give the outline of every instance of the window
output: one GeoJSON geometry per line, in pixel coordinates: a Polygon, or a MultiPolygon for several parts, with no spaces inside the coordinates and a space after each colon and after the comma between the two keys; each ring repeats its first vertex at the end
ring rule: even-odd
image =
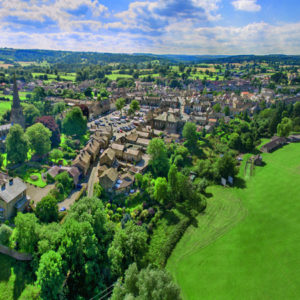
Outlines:
{"type": "Polygon", "coordinates": [[[0,219],[4,219],[4,210],[5,212],[4,208],[0,207],[0,219]]]}

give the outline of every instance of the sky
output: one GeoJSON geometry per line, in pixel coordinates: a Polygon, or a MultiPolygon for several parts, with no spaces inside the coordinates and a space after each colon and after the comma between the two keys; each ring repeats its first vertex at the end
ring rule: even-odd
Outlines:
{"type": "Polygon", "coordinates": [[[6,47],[28,49],[43,49],[124,53],[186,54],[191,55],[283,54],[300,54],[300,0],[146,0],[0,0],[0,47],[6,47]]]}

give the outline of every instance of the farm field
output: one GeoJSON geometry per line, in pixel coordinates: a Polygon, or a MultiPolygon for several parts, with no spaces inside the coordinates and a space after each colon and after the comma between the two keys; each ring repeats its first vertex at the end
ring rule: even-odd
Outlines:
{"type": "MultiPolygon", "coordinates": [[[[190,226],[176,247],[168,261],[167,267],[181,288],[183,299],[273,299],[297,299],[300,292],[300,256],[299,252],[300,242],[299,236],[300,226],[300,204],[298,200],[300,192],[300,144],[290,144],[270,154],[263,154],[263,158],[266,164],[264,167],[256,167],[253,176],[249,176],[245,183],[245,187],[232,189],[219,187],[212,187],[207,191],[213,195],[208,200],[207,210],[197,217],[198,222],[197,227],[190,226]]],[[[243,177],[245,160],[241,168],[240,177],[243,177]]]]}

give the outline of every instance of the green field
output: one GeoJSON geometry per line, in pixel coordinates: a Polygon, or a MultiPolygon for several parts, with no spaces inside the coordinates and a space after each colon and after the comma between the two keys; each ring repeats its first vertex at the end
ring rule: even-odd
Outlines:
{"type": "MultiPolygon", "coordinates": [[[[245,188],[232,188],[213,187],[208,190],[213,195],[208,201],[207,210],[197,218],[198,222],[197,226],[190,226],[168,260],[167,267],[171,272],[182,290],[183,299],[256,299],[299,299],[300,289],[300,241],[299,237],[300,227],[300,204],[299,200],[300,190],[300,144],[291,144],[271,154],[264,154],[263,158],[266,164],[264,167],[256,167],[253,176],[248,178],[245,184],[245,188]]],[[[243,164],[239,173],[243,174],[243,164]]]]}
{"type": "Polygon", "coordinates": [[[116,80],[118,78],[132,78],[132,76],[127,74],[118,74],[115,73],[107,75],[104,76],[111,80],[116,80]]]}
{"type": "Polygon", "coordinates": [[[11,104],[11,102],[7,102],[1,101],[0,104],[0,116],[2,116],[6,111],[11,109],[12,102],[11,104]]]}
{"type": "MultiPolygon", "coordinates": [[[[21,294],[28,284],[33,284],[33,279],[28,275],[32,273],[28,269],[30,264],[23,262],[19,262],[7,256],[0,254],[0,263],[1,267],[0,272],[0,300],[12,300],[20,299],[21,294]]],[[[26,296],[22,296],[21,299],[26,299],[26,296]]]]}

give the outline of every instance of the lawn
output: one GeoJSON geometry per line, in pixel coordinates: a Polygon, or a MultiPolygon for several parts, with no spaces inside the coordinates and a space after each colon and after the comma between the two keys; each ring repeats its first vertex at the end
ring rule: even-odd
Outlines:
{"type": "MultiPolygon", "coordinates": [[[[223,299],[297,299],[300,292],[300,256],[299,252],[300,244],[299,234],[300,230],[300,202],[298,201],[300,192],[300,144],[290,144],[271,154],[263,154],[263,158],[266,164],[264,167],[256,167],[254,175],[246,180],[244,188],[232,188],[212,187],[207,191],[213,194],[208,201],[208,207],[204,214],[198,216],[198,227],[190,226],[176,247],[168,261],[167,267],[171,272],[182,290],[183,299],[223,299]]],[[[244,161],[240,173],[243,174],[244,161]]]]}
{"type": "Polygon", "coordinates": [[[114,74],[105,75],[108,79],[113,80],[117,80],[119,78],[134,78],[130,75],[126,74],[120,74],[112,73],[114,74]]]}
{"type": "MultiPolygon", "coordinates": [[[[18,262],[10,257],[0,254],[0,266],[1,264],[0,273],[0,300],[14,300],[19,299],[23,291],[26,290],[26,286],[33,283],[33,279],[28,275],[32,273],[29,269],[29,263],[22,262],[18,262]]],[[[21,297],[22,299],[26,299],[26,297],[21,297]]]]}
{"type": "Polygon", "coordinates": [[[11,104],[12,106],[11,102],[5,101],[1,101],[0,104],[0,116],[2,116],[6,111],[11,109],[11,104]]]}

